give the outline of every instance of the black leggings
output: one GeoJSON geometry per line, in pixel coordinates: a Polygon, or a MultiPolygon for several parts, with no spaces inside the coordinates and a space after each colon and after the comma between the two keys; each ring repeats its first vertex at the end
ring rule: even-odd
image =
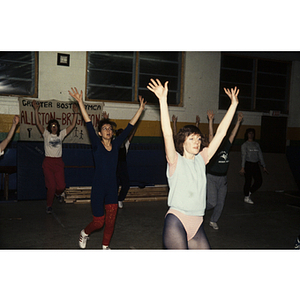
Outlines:
{"type": "Polygon", "coordinates": [[[164,248],[169,249],[211,249],[208,240],[204,231],[203,223],[202,223],[194,237],[189,241],[187,241],[187,234],[185,229],[183,225],[179,219],[174,215],[169,212],[165,218],[163,233],[163,240],[164,248]]]}
{"type": "Polygon", "coordinates": [[[245,178],[244,191],[244,195],[247,196],[248,196],[250,191],[252,194],[260,188],[262,184],[262,176],[259,163],[254,163],[246,161],[245,166],[245,178]],[[252,179],[254,180],[253,185],[252,184],[252,179]]]}

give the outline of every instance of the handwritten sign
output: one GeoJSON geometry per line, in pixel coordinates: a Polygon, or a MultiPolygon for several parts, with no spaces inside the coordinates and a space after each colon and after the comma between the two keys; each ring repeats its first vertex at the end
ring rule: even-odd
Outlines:
{"type": "MultiPolygon", "coordinates": [[[[74,115],[73,106],[73,102],[66,102],[55,100],[46,100],[48,101],[35,100],[40,106],[39,111],[39,117],[41,125],[47,130],[46,128],[50,120],[55,119],[59,122],[61,130],[67,128],[72,122],[74,115]]],[[[35,113],[32,103],[33,99],[19,98],[20,118],[20,141],[43,141],[43,137],[36,126],[35,113]]],[[[64,143],[68,143],[91,144],[88,135],[85,123],[78,109],[77,121],[75,127],[69,135],[64,139],[64,143]]],[[[102,114],[104,103],[84,102],[86,110],[93,124],[94,128],[96,128],[102,114]]]]}

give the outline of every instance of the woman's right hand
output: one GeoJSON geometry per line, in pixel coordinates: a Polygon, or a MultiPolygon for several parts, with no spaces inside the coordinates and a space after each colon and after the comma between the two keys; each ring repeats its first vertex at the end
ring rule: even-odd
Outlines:
{"type": "Polygon", "coordinates": [[[79,103],[83,102],[82,97],[83,99],[83,94],[82,89],[80,95],[76,87],[73,88],[71,88],[72,92],[68,91],[70,95],[71,96],[79,103]]]}
{"type": "Polygon", "coordinates": [[[245,172],[244,168],[241,168],[240,172],[239,170],[240,175],[244,175],[245,173],[245,172]]]}
{"type": "Polygon", "coordinates": [[[159,80],[160,79],[156,79],[156,81],[153,79],[150,80],[152,81],[148,84],[147,88],[155,94],[159,100],[165,98],[165,99],[167,98],[168,90],[168,81],[165,82],[164,87],[159,80]]]}

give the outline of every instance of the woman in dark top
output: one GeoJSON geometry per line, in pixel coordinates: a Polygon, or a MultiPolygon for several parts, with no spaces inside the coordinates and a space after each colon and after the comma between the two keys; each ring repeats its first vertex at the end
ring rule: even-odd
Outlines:
{"type": "Polygon", "coordinates": [[[118,194],[116,173],[119,149],[144,110],[146,103],[142,97],[139,97],[140,106],[137,112],[124,130],[118,137],[113,140],[113,129],[114,123],[107,119],[102,119],[98,125],[98,136],[84,107],[82,90],[80,94],[76,88],[72,88],[72,92],[69,91],[69,94],[78,101],[82,116],[86,123],[92,147],[95,164],[95,174],[93,179],[91,195],[91,203],[93,216],[93,220],[86,228],[81,231],[79,239],[79,245],[81,248],[85,248],[88,237],[92,232],[103,227],[105,225],[102,244],[104,249],[110,249],[109,244],[113,233],[118,204],[118,194]]]}

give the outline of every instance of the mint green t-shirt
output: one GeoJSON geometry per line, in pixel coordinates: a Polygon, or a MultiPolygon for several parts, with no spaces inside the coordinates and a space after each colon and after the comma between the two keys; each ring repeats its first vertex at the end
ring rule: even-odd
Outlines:
{"type": "Polygon", "coordinates": [[[178,153],[177,152],[178,159],[174,173],[170,177],[170,164],[167,165],[167,177],[170,190],[168,197],[168,205],[172,208],[177,210],[187,215],[194,216],[203,216],[206,206],[206,172],[205,167],[207,162],[207,148],[205,148],[192,160],[185,158],[178,153]]]}

